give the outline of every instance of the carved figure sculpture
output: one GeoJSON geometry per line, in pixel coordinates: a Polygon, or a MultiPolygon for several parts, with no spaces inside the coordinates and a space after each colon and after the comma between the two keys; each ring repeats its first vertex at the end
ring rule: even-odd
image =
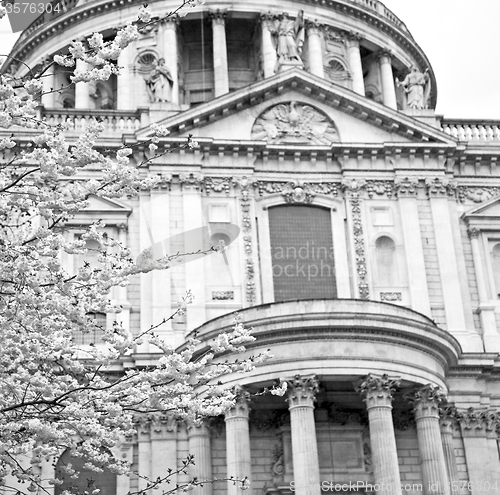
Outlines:
{"type": "Polygon", "coordinates": [[[154,65],[149,74],[145,78],[146,86],[148,93],[151,102],[166,102],[171,101],[172,91],[173,79],[169,70],[165,65],[165,61],[162,57],[154,65]]]}
{"type": "Polygon", "coordinates": [[[274,23],[270,23],[269,28],[275,40],[275,46],[277,54],[277,63],[279,65],[285,62],[296,62],[303,63],[300,56],[305,36],[303,15],[303,11],[300,9],[295,20],[290,19],[287,13],[283,13],[274,23]]]}
{"type": "Polygon", "coordinates": [[[397,86],[402,86],[406,94],[406,107],[411,108],[422,109],[427,108],[427,103],[430,92],[430,84],[428,70],[427,68],[423,74],[416,66],[413,66],[410,73],[405,78],[402,82],[396,79],[397,86]]]}

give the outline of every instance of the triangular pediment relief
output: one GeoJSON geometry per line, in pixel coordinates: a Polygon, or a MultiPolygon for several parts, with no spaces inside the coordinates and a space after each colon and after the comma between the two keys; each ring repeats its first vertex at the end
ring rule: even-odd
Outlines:
{"type": "Polygon", "coordinates": [[[86,208],[76,213],[67,223],[70,224],[87,225],[101,219],[106,225],[117,225],[126,224],[128,217],[133,210],[129,207],[124,205],[117,201],[111,199],[94,196],[90,196],[88,200],[89,204],[86,208]]]}
{"type": "MultiPolygon", "coordinates": [[[[341,86],[337,85],[299,69],[293,69],[227,94],[158,122],[169,129],[171,137],[187,137],[190,133],[196,138],[207,138],[219,141],[255,141],[271,144],[326,146],[337,143],[430,143],[455,146],[456,140],[440,130],[403,113],[391,109],[341,86]],[[318,131],[323,135],[318,139],[307,139],[312,136],[317,138],[318,131]]],[[[151,134],[149,127],[137,131],[137,139],[147,139],[151,134]]]]}
{"type": "MultiPolygon", "coordinates": [[[[463,214],[463,218],[469,220],[469,221],[474,220],[500,220],[500,196],[497,196],[485,202],[471,209],[463,214]]],[[[498,226],[500,229],[500,222],[498,226]]]]}
{"type": "Polygon", "coordinates": [[[127,214],[129,214],[132,210],[128,207],[122,204],[117,201],[107,198],[103,198],[95,196],[90,196],[88,200],[89,204],[85,210],[86,211],[96,211],[114,213],[121,212],[127,214]]]}

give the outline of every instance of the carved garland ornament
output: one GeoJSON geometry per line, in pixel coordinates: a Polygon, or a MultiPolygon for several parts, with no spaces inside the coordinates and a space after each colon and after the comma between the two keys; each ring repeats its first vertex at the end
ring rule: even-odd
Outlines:
{"type": "Polygon", "coordinates": [[[274,105],[263,112],[256,120],[252,129],[251,136],[252,140],[263,140],[273,144],[296,144],[319,145],[328,145],[339,141],[338,133],[332,121],[319,110],[309,105],[293,101],[274,105]]]}

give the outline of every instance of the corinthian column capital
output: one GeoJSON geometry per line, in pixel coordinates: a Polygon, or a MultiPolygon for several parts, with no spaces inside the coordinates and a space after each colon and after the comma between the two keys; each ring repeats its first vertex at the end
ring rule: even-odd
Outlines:
{"type": "Polygon", "coordinates": [[[391,407],[394,393],[400,384],[400,380],[397,378],[391,378],[385,374],[381,376],[370,374],[364,380],[360,382],[356,388],[358,392],[360,392],[368,410],[373,407],[391,407]]]}
{"type": "Polygon", "coordinates": [[[290,380],[286,380],[288,387],[288,400],[290,410],[291,408],[299,406],[306,406],[313,407],[316,399],[315,396],[319,389],[319,383],[316,376],[303,377],[299,375],[297,375],[290,380]]]}
{"type": "Polygon", "coordinates": [[[426,417],[432,417],[439,418],[439,411],[440,405],[446,402],[446,394],[440,387],[428,384],[405,396],[414,407],[415,417],[416,420],[426,417]]]}
{"type": "Polygon", "coordinates": [[[250,393],[240,386],[238,385],[233,388],[233,392],[235,395],[235,404],[226,412],[225,417],[226,421],[232,419],[239,418],[243,418],[248,419],[250,411],[250,393]]]}

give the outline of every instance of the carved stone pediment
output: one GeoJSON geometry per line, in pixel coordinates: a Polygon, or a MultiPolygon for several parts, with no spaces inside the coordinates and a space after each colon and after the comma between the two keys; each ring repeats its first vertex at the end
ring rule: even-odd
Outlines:
{"type": "Polygon", "coordinates": [[[339,140],[338,132],[333,122],[322,112],[313,106],[296,101],[290,101],[274,105],[264,111],[256,120],[253,126],[251,135],[253,140],[263,140],[273,144],[305,144],[328,145],[339,140]]]}

